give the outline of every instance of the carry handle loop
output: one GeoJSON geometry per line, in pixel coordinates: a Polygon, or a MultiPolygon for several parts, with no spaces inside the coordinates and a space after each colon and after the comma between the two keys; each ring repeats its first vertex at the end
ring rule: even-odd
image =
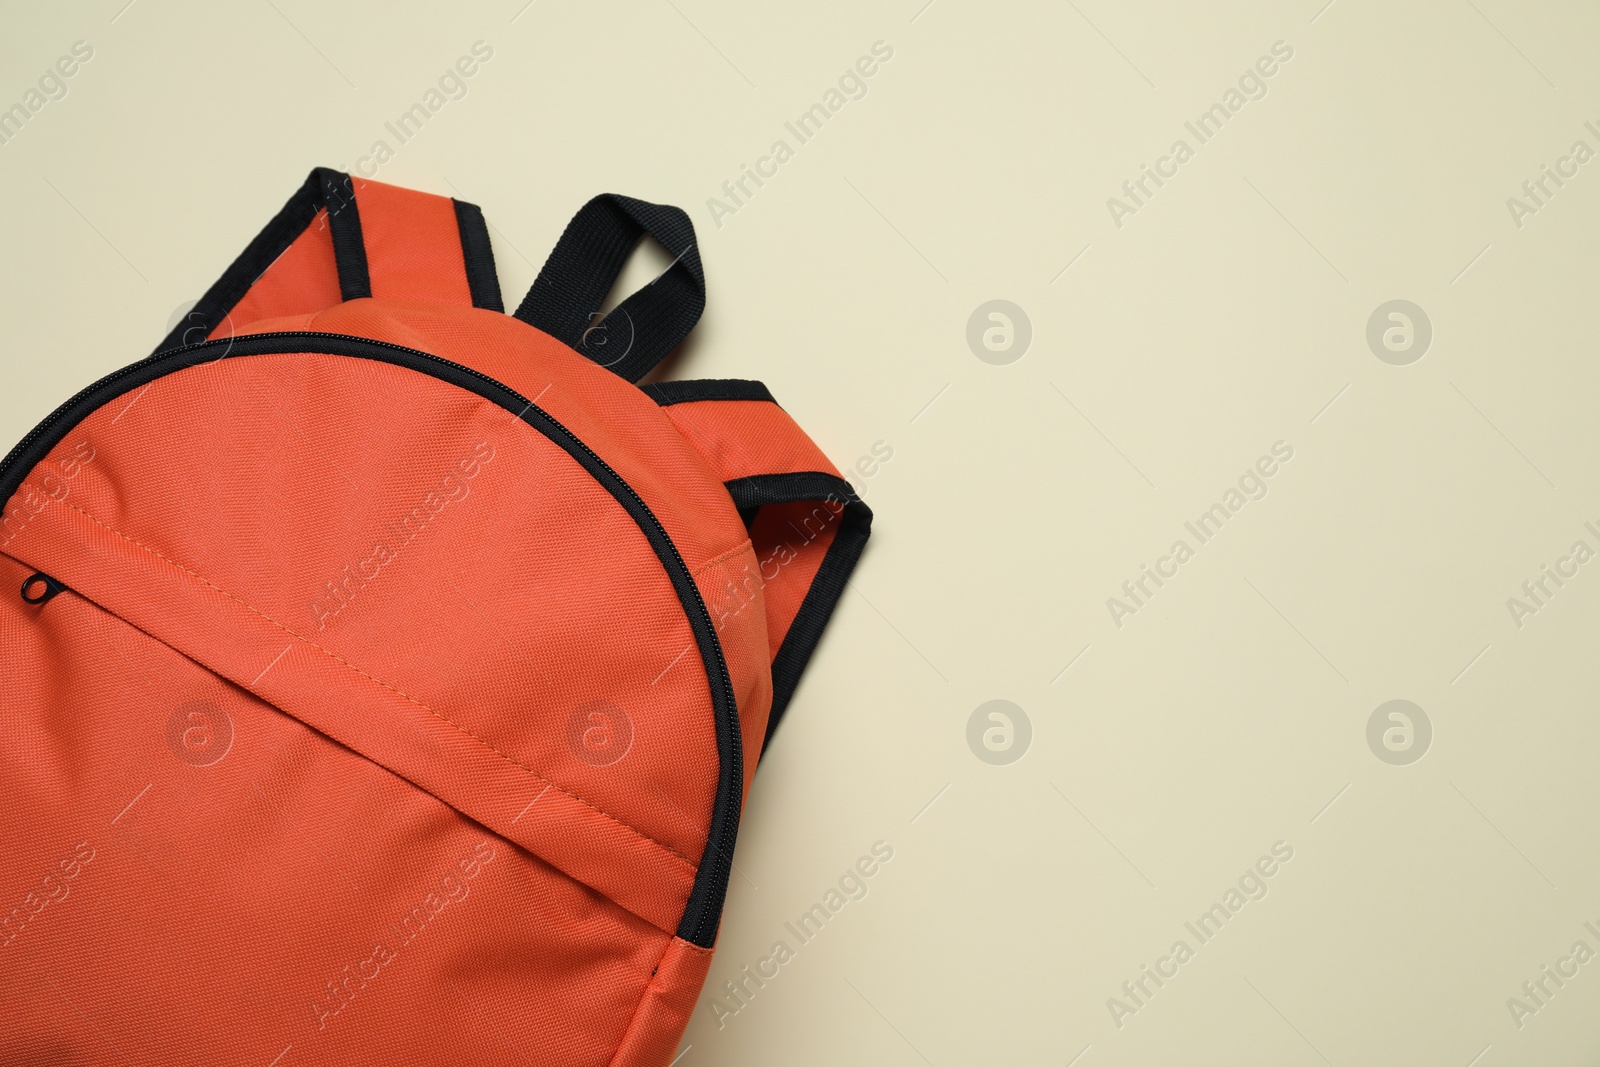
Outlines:
{"type": "Polygon", "coordinates": [[[614,194],[601,194],[583,206],[568,225],[514,316],[550,335],[627,380],[636,382],[685,339],[706,306],[704,275],[692,222],[681,209],[614,194]],[[647,233],[675,258],[667,270],[597,321],[598,312],[635,247],[647,233]]]}

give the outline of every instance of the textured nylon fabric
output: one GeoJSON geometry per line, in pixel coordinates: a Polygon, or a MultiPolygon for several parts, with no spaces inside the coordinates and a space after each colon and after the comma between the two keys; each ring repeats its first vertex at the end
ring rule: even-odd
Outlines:
{"type": "MultiPolygon", "coordinates": [[[[8,651],[6,797],[0,816],[8,898],[0,970],[0,1062],[97,1064],[306,1063],[609,1064],[670,937],[412,786],[70,592],[39,608],[0,600],[0,637],[8,651]]],[[[0,558],[0,579],[17,586],[29,568],[0,558]]]]}
{"type": "Polygon", "coordinates": [[[354,177],[352,183],[358,207],[373,298],[430,301],[472,306],[455,206],[449,198],[420,193],[354,177]]]}
{"type": "MultiPolygon", "coordinates": [[[[411,366],[301,350],[225,358],[169,373],[111,400],[77,424],[27,476],[0,521],[0,857],[0,1064],[544,1064],[661,1067],[671,1061],[709,967],[711,951],[673,936],[697,880],[720,770],[708,674],[679,595],[638,521],[569,453],[507,408],[411,366]],[[37,570],[66,586],[40,605],[9,594],[37,570]]],[[[249,287],[213,336],[307,329],[402,345],[475,369],[535,401],[616,473],[660,522],[699,590],[733,683],[748,791],[773,700],[771,662],[833,531],[798,540],[780,578],[764,578],[765,558],[807,515],[769,506],[747,531],[723,484],[732,475],[832,468],[773,404],[696,428],[566,345],[504,314],[472,308],[454,205],[448,199],[355,182],[372,298],[343,302],[324,210],[249,287]]]]}
{"type": "Polygon", "coordinates": [[[803,502],[763,506],[752,525],[753,553],[760,562],[766,580],[763,584],[763,603],[769,647],[769,661],[776,656],[794,621],[838,532],[842,511],[823,502],[803,502]]]}
{"type": "MultiPolygon", "coordinates": [[[[89,740],[76,728],[21,763],[45,772],[57,794],[24,798],[33,825],[9,828],[4,840],[47,871],[54,838],[86,835],[77,815],[100,787],[135,788],[177,773],[196,788],[238,771],[245,793],[206,797],[218,830],[265,862],[305,820],[321,819],[378,771],[405,785],[415,832],[373,856],[380,882],[385,861],[462,844],[436,827],[472,826],[504,854],[501,869],[539,871],[542,906],[510,912],[490,902],[480,939],[414,968],[425,987],[481,953],[502,954],[507,914],[574,939],[578,952],[622,957],[599,987],[625,989],[629,1007],[598,1020],[624,1026],[648,976],[632,953],[660,954],[687,899],[717,773],[707,690],[682,610],[636,525],[568,456],[505,410],[430,377],[385,364],[323,355],[225,359],[160,378],[129,404],[109,404],[83,423],[50,464],[90,451],[61,500],[30,479],[46,506],[5,544],[16,565],[57,574],[72,590],[35,609],[27,635],[52,643],[22,661],[53,666],[57,685],[126,671],[103,644],[66,633],[92,619],[124,643],[141,646],[137,706],[123,711],[128,676],[95,698],[24,681],[35,721],[73,708],[73,721],[116,722],[134,736],[89,740]],[[261,722],[308,731],[341,760],[312,772],[283,767],[278,746],[260,738],[261,722]],[[598,704],[600,727],[629,733],[626,755],[613,764],[570,732],[574,712],[598,704]],[[219,762],[198,771],[186,762],[185,731],[198,738],[226,717],[233,738],[219,762]],[[568,921],[594,912],[616,931],[607,939],[568,921]],[[280,818],[266,840],[238,840],[243,825],[280,818]],[[202,717],[170,741],[168,724],[198,703],[202,717]],[[285,793],[277,809],[258,810],[258,791],[285,793]]],[[[263,930],[264,1000],[286,1020],[318,1020],[309,995],[342,968],[281,931],[263,930]]],[[[595,996],[571,954],[538,951],[515,965],[525,988],[573,1004],[595,996]]],[[[342,914],[350,931],[377,926],[432,884],[402,879],[396,898],[379,900],[330,879],[341,900],[298,904],[342,914]]],[[[186,875],[214,845],[158,801],[143,811],[167,864],[186,875]]],[[[91,925],[149,909],[147,879],[105,886],[102,909],[62,911],[91,925]]],[[[264,890],[290,898],[306,871],[291,865],[232,886],[240,908],[259,908],[264,890]]],[[[602,1062],[621,1034],[599,1029],[577,1062],[602,1062]]],[[[451,943],[472,933],[464,922],[429,940],[451,943]]],[[[349,833],[368,834],[374,811],[347,824],[349,833]]],[[[394,1048],[436,1048],[413,1032],[394,1048]]],[[[376,1012],[351,1030],[394,1024],[376,1012]]],[[[193,969],[199,958],[155,956],[193,969]]],[[[181,908],[154,922],[188,922],[181,908]]],[[[82,988],[89,1003],[113,993],[82,988]]]]}
{"type": "MultiPolygon", "coordinates": [[[[677,403],[662,409],[687,440],[691,441],[724,483],[752,476],[815,471],[838,476],[834,466],[785,411],[772,401],[718,400],[677,403]]],[[[762,576],[763,600],[770,659],[777,654],[838,532],[842,507],[823,501],[763,506],[751,526],[752,550],[762,576]]]]}
{"type": "Polygon", "coordinates": [[[687,440],[691,441],[710,464],[721,481],[726,482],[750,476],[815,471],[839,476],[831,462],[784,410],[771,401],[735,400],[731,401],[696,401],[673,404],[662,410],[687,440]]]}
{"type": "MultiPolygon", "coordinates": [[[[326,208],[319,211],[310,225],[263,274],[209,336],[215,338],[232,336],[254,322],[267,317],[311,313],[339,302],[340,290],[326,208]]],[[[201,338],[185,338],[187,343],[201,338]]]]}
{"type": "Polygon", "coordinates": [[[696,656],[678,656],[693,638],[666,575],[636,525],[595,481],[553,443],[495,404],[417,372],[373,361],[316,355],[242,357],[206,364],[159,379],[128,407],[109,405],[79,427],[97,454],[73,483],[73,497],[41,515],[9,551],[81,592],[100,589],[88,561],[104,568],[107,606],[149,629],[173,614],[179,595],[239,617],[225,632],[197,626],[171,640],[242,684],[266,687],[303,671],[333,669],[392,702],[420,727],[436,723],[449,752],[486,751],[531,774],[522,805],[554,781],[547,803],[569,795],[600,817],[632,827],[693,869],[702,847],[716,765],[707,680],[696,656]],[[595,701],[626,709],[634,734],[626,765],[595,766],[567,742],[567,720],[575,708],[595,701]]]}
{"type": "MultiPolygon", "coordinates": [[[[723,481],[704,456],[668,419],[673,407],[662,409],[640,391],[546,335],[510,317],[472,308],[419,307],[376,300],[357,300],[314,315],[257,323],[259,332],[300,329],[364,336],[433,353],[478,371],[517,390],[574,432],[627,482],[659,518],[694,576],[708,605],[726,598],[727,567],[721,563],[748,544],[750,535],[731,506],[723,481]]],[[[745,790],[749,787],[763,739],[771,700],[770,654],[764,613],[742,612],[718,631],[735,689],[745,750],[745,790]]]]}

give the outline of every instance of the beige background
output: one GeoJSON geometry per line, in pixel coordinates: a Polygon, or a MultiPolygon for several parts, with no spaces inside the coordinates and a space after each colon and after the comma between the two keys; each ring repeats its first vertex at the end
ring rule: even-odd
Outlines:
{"type": "Polygon", "coordinates": [[[1519,1028],[1506,1002],[1600,923],[1598,564],[1588,564],[1519,629],[1505,603],[1600,521],[1594,285],[1600,280],[1600,161],[1587,164],[1519,227],[1506,202],[1600,123],[1594,6],[1484,0],[977,4],[955,0],[759,5],[709,0],[353,5],[102,0],[0,6],[0,103],[10,105],[80,39],[95,55],[1,152],[0,435],[9,444],[83,384],[148,352],[175,311],[201,293],[315,164],[349,167],[479,39],[494,57],[375,177],[480,203],[491,223],[508,303],[517,301],[573,209],[602,189],[685,205],[699,227],[711,294],[706,318],[673,374],[761,378],[843,469],[883,441],[894,457],[861,485],[878,518],[873,541],[754,787],[710,984],[686,1037],[681,1067],[743,1064],[1585,1064],[1600,1056],[1600,962],[1587,965],[1519,1028]],[[1105,605],[1278,440],[1295,451],[1254,500],[1119,629],[1105,605]],[[894,58],[720,228],[705,202],[758,157],[880,39],[894,58]],[[1151,164],[1279,40],[1294,57],[1135,214],[1114,223],[1106,199],[1151,164]],[[1423,359],[1402,367],[1379,361],[1364,338],[1374,308],[1400,297],[1423,307],[1435,334],[1423,359]],[[1392,767],[1367,747],[1367,718],[1394,697],[1420,704],[1436,734],[1421,762],[1392,767]],[[965,341],[968,316],[996,297],[1017,303],[1032,321],[1032,347],[1008,366],[981,362],[965,341]],[[993,767],[968,750],[968,716],[997,697],[1021,706],[1034,732],[1024,759],[993,767]],[[880,839],[895,856],[809,945],[784,930],[880,839]],[[1184,929],[1280,840],[1295,857],[1204,947],[1184,929]],[[797,951],[776,977],[719,1027],[711,996],[781,938],[797,951]],[[1106,1002],[1182,937],[1196,956],[1119,1028],[1106,1002]]]}

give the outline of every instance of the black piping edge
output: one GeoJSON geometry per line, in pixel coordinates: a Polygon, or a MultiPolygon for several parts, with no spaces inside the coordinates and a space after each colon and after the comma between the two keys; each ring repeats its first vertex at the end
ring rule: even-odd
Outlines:
{"type": "Polygon", "coordinates": [[[370,275],[355,190],[350,175],[326,168],[316,168],[321,179],[324,201],[328,209],[327,216],[341,291],[341,300],[348,301],[372,296],[370,275]]]}
{"type": "Polygon", "coordinates": [[[740,513],[767,505],[811,501],[829,501],[844,504],[839,528],[772,663],[773,698],[762,751],[763,755],[838,602],[871,534],[872,512],[845,479],[821,471],[748,476],[724,483],[740,513]]]}
{"type": "Polygon", "coordinates": [[[225,322],[227,316],[255,283],[310,225],[324,203],[322,179],[319,171],[313,171],[277,214],[258,234],[197,303],[156,347],[158,353],[201,342],[225,322]]]}
{"type": "Polygon", "coordinates": [[[703,379],[664,382],[642,385],[641,390],[663,407],[685,402],[706,401],[739,401],[746,400],[776,402],[764,384],[756,381],[733,379],[703,379]]]}
{"type": "Polygon", "coordinates": [[[486,222],[480,208],[474,204],[452,199],[458,226],[467,281],[474,307],[505,313],[504,305],[486,222]]]}
{"type": "Polygon", "coordinates": [[[562,448],[608,491],[639,525],[661,562],[682,603],[707,673],[720,766],[708,837],[676,936],[700,947],[714,946],[731,869],[742,801],[743,757],[736,699],[714,622],[681,555],[658,519],[626,481],[561,423],[507,386],[472,369],[417,350],[368,339],[314,332],[279,332],[220,339],[153,355],[106,376],[65,402],[21,440],[0,463],[0,514],[7,508],[29,472],[82,420],[119,396],[175,371],[232,357],[274,354],[315,353],[371,359],[413,369],[460,387],[507,409],[562,448]]]}
{"type": "Polygon", "coordinates": [[[216,330],[259,279],[308,228],[320,210],[331,203],[328,220],[335,251],[342,300],[370,295],[370,281],[350,176],[325,168],[315,168],[294,194],[155,349],[156,354],[203,342],[216,330]]]}

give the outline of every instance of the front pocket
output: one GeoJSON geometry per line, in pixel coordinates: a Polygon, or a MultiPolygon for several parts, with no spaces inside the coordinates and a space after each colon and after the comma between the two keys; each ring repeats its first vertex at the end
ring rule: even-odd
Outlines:
{"type": "Polygon", "coordinates": [[[335,1063],[611,1064],[641,998],[654,997],[652,972],[680,941],[372,761],[329,739],[69,590],[40,608],[14,595],[29,569],[0,556],[0,642],[3,646],[0,763],[0,962],[0,1062],[216,1064],[335,1063]]]}
{"type": "Polygon", "coordinates": [[[28,478],[26,521],[8,524],[4,549],[225,678],[396,773],[650,921],[705,946],[713,941],[732,854],[742,774],[732,688],[711,621],[683,561],[648,508],[598,457],[530,402],[477,373],[410,349],[331,335],[259,335],[156,356],[79,395],[26,440],[0,470],[0,492],[9,496],[35,466],[91,449],[68,487],[28,478]]]}

